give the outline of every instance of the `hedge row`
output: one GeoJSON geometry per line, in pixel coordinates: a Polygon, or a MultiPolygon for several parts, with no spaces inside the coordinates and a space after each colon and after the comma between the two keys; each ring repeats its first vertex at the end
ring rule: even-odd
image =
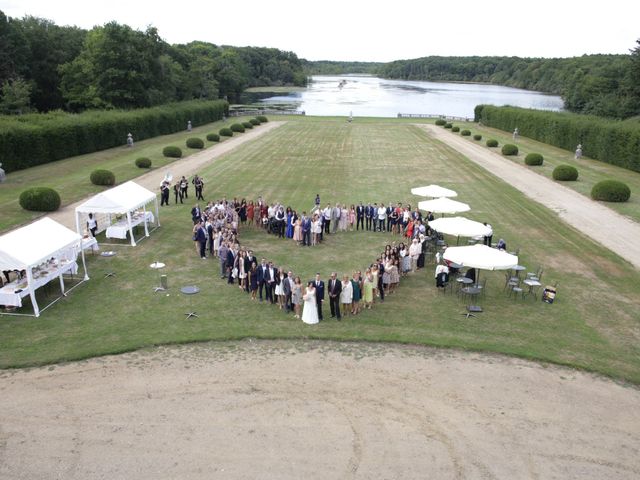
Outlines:
{"type": "Polygon", "coordinates": [[[135,141],[182,131],[187,121],[191,120],[193,127],[222,119],[228,108],[228,102],[221,100],[215,101],[190,101],[171,104],[150,108],[127,111],[114,110],[110,111],[90,111],[79,114],[72,114],[58,111],[45,114],[31,114],[19,116],[0,116],[0,155],[5,171],[10,172],[78,155],[110,148],[126,144],[127,134],[132,133],[135,141]]]}
{"type": "Polygon", "coordinates": [[[553,112],[512,107],[499,107],[487,105],[477,105],[475,109],[475,121],[480,122],[484,125],[511,132],[517,127],[521,135],[571,151],[574,151],[578,144],[582,144],[584,155],[618,166],[640,172],[640,127],[637,123],[618,121],[591,116],[562,112],[553,112]]]}

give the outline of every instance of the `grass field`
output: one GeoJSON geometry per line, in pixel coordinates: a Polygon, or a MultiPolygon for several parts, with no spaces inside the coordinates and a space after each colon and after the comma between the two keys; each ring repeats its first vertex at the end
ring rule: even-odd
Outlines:
{"type": "MultiPolygon", "coordinates": [[[[161,209],[162,227],[137,247],[119,247],[109,266],[101,256],[89,257],[90,280],[38,318],[0,317],[0,367],[11,367],[44,364],[130,350],[159,344],[245,338],[306,338],[400,342],[496,352],[579,367],[640,384],[640,274],[616,256],[558,220],[556,215],[492,176],[440,142],[430,140],[420,128],[391,119],[361,120],[349,124],[340,118],[289,118],[285,125],[215,161],[202,172],[206,182],[205,198],[212,199],[224,196],[278,200],[297,209],[309,209],[317,192],[324,202],[390,201],[416,204],[420,199],[409,194],[410,187],[435,183],[457,190],[461,201],[471,204],[470,218],[493,224],[496,238],[505,238],[510,248],[520,248],[520,263],[532,269],[545,266],[543,284],[559,282],[559,295],[553,306],[531,299],[508,299],[503,291],[504,278],[501,272],[481,272],[488,280],[484,311],[477,319],[460,316],[465,307],[456,297],[436,292],[432,266],[402,281],[398,292],[372,310],[340,322],[326,321],[312,328],[268,305],[252,303],[240,289],[227,286],[218,276],[218,261],[198,258],[191,240],[190,203],[161,209]],[[157,259],[166,263],[170,286],[168,295],[152,293],[158,275],[148,265],[157,259]],[[179,286],[196,283],[202,292],[190,299],[179,294],[179,286]],[[194,320],[183,320],[190,301],[200,317],[194,320]],[[107,268],[118,272],[116,277],[102,278],[107,268]]],[[[301,249],[288,240],[279,240],[258,231],[241,231],[241,241],[258,253],[308,279],[318,270],[326,280],[331,270],[350,273],[369,264],[387,243],[398,239],[390,235],[359,232],[338,234],[319,247],[301,249]]]]}

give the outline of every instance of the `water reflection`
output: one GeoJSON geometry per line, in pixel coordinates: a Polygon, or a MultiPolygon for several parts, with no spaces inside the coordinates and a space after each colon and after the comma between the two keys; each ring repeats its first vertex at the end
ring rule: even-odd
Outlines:
{"type": "Polygon", "coordinates": [[[391,80],[361,75],[344,75],[340,76],[314,76],[305,91],[281,95],[270,96],[257,100],[266,105],[290,103],[299,110],[305,111],[307,115],[330,116],[348,116],[350,111],[356,116],[395,117],[399,113],[410,113],[439,114],[452,116],[473,117],[474,107],[479,104],[509,105],[530,108],[549,110],[561,110],[563,106],[562,99],[558,96],[501,86],[478,84],[391,80]]]}

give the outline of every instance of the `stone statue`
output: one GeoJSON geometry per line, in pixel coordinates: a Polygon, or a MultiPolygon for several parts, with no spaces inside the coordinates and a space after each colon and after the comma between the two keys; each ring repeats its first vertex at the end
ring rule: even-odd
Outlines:
{"type": "Polygon", "coordinates": [[[131,133],[128,133],[127,140],[127,146],[129,147],[133,147],[134,143],[133,138],[131,133]]]}
{"type": "Polygon", "coordinates": [[[516,127],[513,132],[513,139],[514,141],[518,140],[519,136],[519,131],[517,127],[516,127]]]}
{"type": "Polygon", "coordinates": [[[189,120],[187,124],[187,131],[190,132],[192,131],[192,124],[190,120],[189,120]]]}
{"type": "Polygon", "coordinates": [[[575,159],[581,159],[582,155],[582,146],[583,145],[579,144],[578,145],[576,148],[575,155],[575,159]]]}
{"type": "Polygon", "coordinates": [[[6,180],[6,176],[5,172],[1,167],[2,167],[2,163],[0,163],[0,179],[0,183],[2,183],[6,180]]]}

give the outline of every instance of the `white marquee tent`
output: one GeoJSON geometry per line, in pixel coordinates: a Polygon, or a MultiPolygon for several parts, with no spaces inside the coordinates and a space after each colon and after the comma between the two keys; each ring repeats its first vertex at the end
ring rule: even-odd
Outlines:
{"type": "Polygon", "coordinates": [[[432,184],[427,186],[420,187],[416,187],[411,189],[411,193],[418,196],[429,197],[433,198],[448,197],[457,197],[457,192],[440,186],[432,184]]]}
{"type": "Polygon", "coordinates": [[[82,233],[80,227],[85,225],[88,214],[92,213],[98,222],[99,231],[106,230],[107,238],[119,238],[126,239],[127,231],[130,236],[132,246],[136,246],[133,230],[134,226],[144,223],[145,237],[149,236],[148,222],[158,221],[156,226],[160,226],[157,198],[156,194],[132,181],[123,184],[103,192],[91,198],[76,208],[76,225],[78,233],[82,233]],[[146,210],[146,205],[155,202],[155,219],[152,213],[146,210]],[[126,217],[114,223],[112,220],[114,215],[121,215],[126,217]],[[135,214],[140,208],[142,212],[135,214]]]}
{"type": "MultiPolygon", "coordinates": [[[[35,297],[35,290],[58,277],[60,282],[62,296],[65,295],[63,273],[77,273],[78,267],[76,261],[79,253],[82,257],[82,262],[84,270],[84,281],[88,280],[84,254],[81,244],[82,236],[49,218],[45,217],[31,224],[8,233],[0,237],[0,271],[13,270],[26,271],[26,280],[16,280],[0,289],[0,305],[22,307],[21,298],[30,294],[35,317],[40,316],[40,310],[35,297]]],[[[60,298],[49,304],[46,308],[60,298]]]]}

